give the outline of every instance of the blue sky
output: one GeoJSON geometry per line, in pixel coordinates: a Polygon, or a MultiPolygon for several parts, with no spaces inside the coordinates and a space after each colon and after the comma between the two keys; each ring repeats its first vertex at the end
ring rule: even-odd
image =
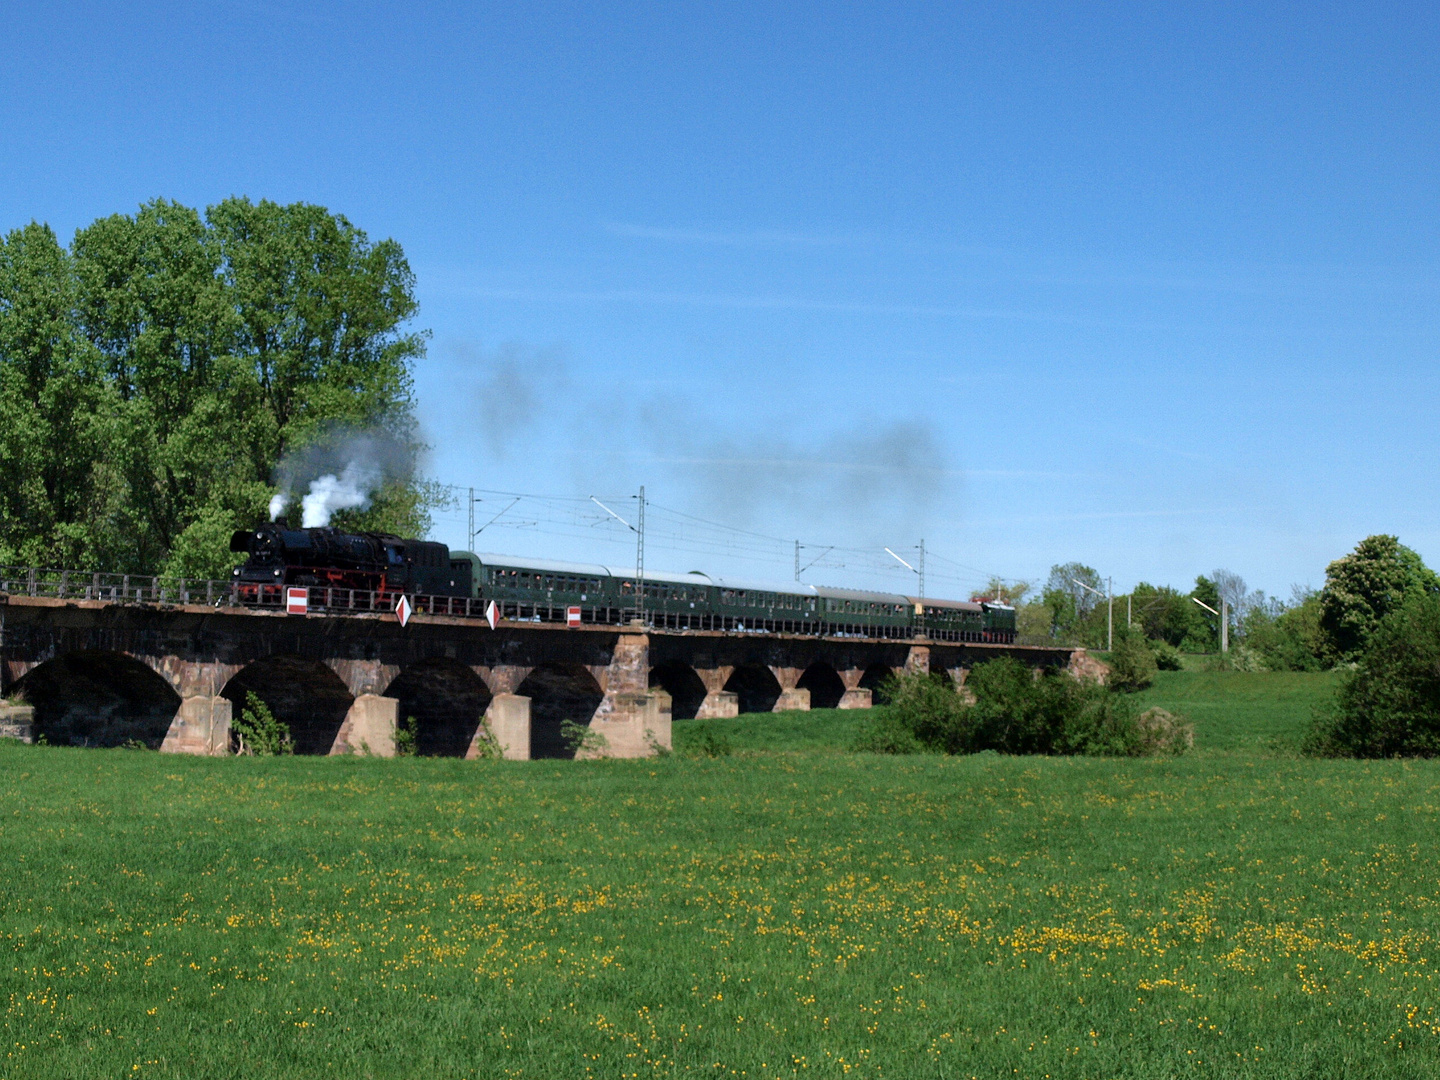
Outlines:
{"type": "MultiPolygon", "coordinates": [[[[795,537],[822,559],[809,580],[900,586],[908,574],[880,551],[927,542],[931,593],[959,593],[984,572],[1036,580],[1055,562],[1082,559],[1126,589],[1138,580],[1179,584],[1222,566],[1281,596],[1371,532],[1393,532],[1440,565],[1436,519],[1440,186],[1440,13],[1426,5],[868,5],[474,6],[199,4],[9,5],[0,46],[0,228],[46,220],[61,233],[160,195],[202,207],[231,194],[320,203],[403,245],[415,270],[430,349],[415,378],[435,478],[462,486],[611,501],[643,484],[654,504],[648,564],[786,578],[795,537]],[[735,543],[670,511],[712,519],[778,538],[735,543]]],[[[522,504],[487,533],[482,548],[624,562],[630,539],[565,502],[522,504]]],[[[464,543],[464,509],[440,515],[437,536],[464,543]]],[[[508,503],[485,495],[481,521],[508,503]]]]}

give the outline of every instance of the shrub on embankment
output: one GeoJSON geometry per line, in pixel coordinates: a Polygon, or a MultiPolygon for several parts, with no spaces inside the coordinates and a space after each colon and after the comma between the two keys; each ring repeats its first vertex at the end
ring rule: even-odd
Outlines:
{"type": "Polygon", "coordinates": [[[1376,758],[1411,756],[1428,757],[1440,756],[1440,595],[1429,593],[1407,598],[1403,604],[1383,617],[1360,654],[1353,672],[1341,683],[1332,707],[1318,711],[1304,749],[1318,756],[1376,758]]]}
{"type": "Polygon", "coordinates": [[[957,692],[946,678],[912,673],[891,679],[887,687],[890,702],[861,733],[853,748],[861,752],[969,754],[988,750],[1010,754],[1125,756],[1183,752],[1192,742],[1188,728],[1163,710],[1153,709],[1141,714],[1129,699],[1097,683],[1078,679],[1061,669],[1049,669],[1037,674],[1014,658],[1004,657],[976,666],[966,681],[967,696],[957,692]]]}

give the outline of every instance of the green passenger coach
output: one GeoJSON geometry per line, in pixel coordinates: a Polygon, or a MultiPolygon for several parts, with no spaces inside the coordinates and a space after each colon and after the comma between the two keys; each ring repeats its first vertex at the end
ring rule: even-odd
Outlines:
{"type": "Polygon", "coordinates": [[[685,574],[645,571],[641,603],[635,572],[592,564],[455,551],[449,556],[453,574],[469,579],[475,599],[494,602],[503,619],[559,623],[575,617],[586,624],[619,625],[629,621],[643,605],[646,621],[661,629],[748,632],[900,639],[923,634],[936,640],[1011,643],[1015,635],[1015,610],[1001,604],[910,597],[899,594],[718,577],[695,571],[685,574]]]}

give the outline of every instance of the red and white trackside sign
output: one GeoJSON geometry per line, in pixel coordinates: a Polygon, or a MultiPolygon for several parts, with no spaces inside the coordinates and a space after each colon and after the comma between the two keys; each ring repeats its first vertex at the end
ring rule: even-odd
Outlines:
{"type": "Polygon", "coordinates": [[[395,613],[402,627],[406,626],[413,612],[412,607],[406,596],[402,595],[396,604],[395,613]]]}
{"type": "Polygon", "coordinates": [[[496,603],[492,600],[487,605],[485,609],[485,618],[489,626],[493,630],[496,628],[499,617],[499,612],[496,603]]]}
{"type": "Polygon", "coordinates": [[[304,587],[287,587],[286,608],[288,614],[297,615],[306,615],[308,611],[308,588],[304,587]]]}
{"type": "Polygon", "coordinates": [[[578,627],[581,623],[581,608],[578,606],[571,606],[567,608],[567,614],[566,618],[568,627],[578,627]]]}

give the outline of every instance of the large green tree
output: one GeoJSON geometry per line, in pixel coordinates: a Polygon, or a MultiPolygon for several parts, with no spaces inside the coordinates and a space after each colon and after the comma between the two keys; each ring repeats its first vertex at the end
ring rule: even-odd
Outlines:
{"type": "Polygon", "coordinates": [[[1352,660],[1362,652],[1384,617],[1404,604],[1407,599],[1440,590],[1440,581],[1415,551],[1399,543],[1396,536],[1380,534],[1368,537],[1360,542],[1353,552],[1329,564],[1326,571],[1326,582],[1320,593],[1320,624],[1336,659],[1352,660]]]}
{"type": "Polygon", "coordinates": [[[0,244],[0,404],[6,419],[0,445],[8,466],[0,485],[0,557],[12,561],[135,572],[162,571],[195,577],[227,573],[229,532],[263,517],[282,460],[359,430],[392,447],[383,484],[368,508],[337,517],[337,524],[423,534],[435,492],[412,475],[417,450],[410,366],[424,354],[424,335],[406,328],[416,311],[413,274],[394,240],[371,242],[363,231],[322,207],[232,198],[201,212],[163,199],[143,205],[134,215],[112,215],[78,231],[68,252],[42,224],[15,230],[0,244]]]}

